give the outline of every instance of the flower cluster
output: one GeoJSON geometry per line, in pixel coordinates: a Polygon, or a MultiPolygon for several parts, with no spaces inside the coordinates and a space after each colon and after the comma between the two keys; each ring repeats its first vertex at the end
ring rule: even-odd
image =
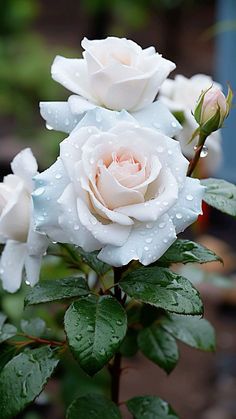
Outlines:
{"type": "MultiPolygon", "coordinates": [[[[41,102],[41,114],[51,128],[63,131],[70,135],[60,143],[60,155],[54,164],[41,174],[37,174],[37,164],[29,149],[22,151],[12,162],[13,174],[6,177],[0,187],[0,238],[5,247],[1,258],[0,273],[4,288],[13,293],[20,285],[23,267],[25,267],[28,282],[32,285],[37,282],[41,260],[50,240],[79,246],[88,252],[98,250],[98,258],[113,266],[121,266],[138,259],[142,264],[147,265],[157,260],[175,240],[177,235],[196,220],[201,211],[201,205],[204,189],[199,180],[187,177],[189,149],[193,150],[193,144],[186,147],[184,140],[186,130],[194,131],[196,123],[191,113],[201,91],[212,83],[209,78],[198,76],[189,80],[177,75],[176,80],[167,80],[169,73],[175,68],[174,64],[157,53],[153,47],[143,49],[131,40],[110,37],[99,41],[82,40],[83,59],[68,59],[57,56],[52,66],[52,77],[73,93],[66,102],[41,102]],[[175,116],[175,111],[182,111],[184,115],[183,130],[175,116]],[[198,85],[192,95],[189,90],[196,81],[198,85]],[[160,100],[154,101],[159,91],[160,100]]],[[[213,160],[220,147],[218,139],[208,138],[208,147],[212,143],[213,160]]]]}

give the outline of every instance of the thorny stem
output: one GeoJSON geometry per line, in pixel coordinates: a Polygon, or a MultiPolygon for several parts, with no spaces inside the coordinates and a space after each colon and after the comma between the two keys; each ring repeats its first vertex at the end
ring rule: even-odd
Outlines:
{"type": "Polygon", "coordinates": [[[186,175],[190,177],[193,173],[198,163],[201,156],[201,152],[202,150],[207,137],[207,135],[201,132],[200,131],[199,138],[199,139],[194,157],[193,158],[190,162],[187,173],[188,174],[186,175]]]}
{"type": "MultiPolygon", "coordinates": [[[[120,375],[121,375],[121,353],[117,352],[114,357],[113,363],[110,367],[109,370],[111,374],[111,391],[112,401],[118,405],[119,399],[120,375]]],[[[114,268],[114,295],[117,300],[118,301],[122,304],[124,304],[122,300],[122,293],[120,288],[118,284],[121,278],[122,272],[123,272],[123,268],[114,268]]]]}

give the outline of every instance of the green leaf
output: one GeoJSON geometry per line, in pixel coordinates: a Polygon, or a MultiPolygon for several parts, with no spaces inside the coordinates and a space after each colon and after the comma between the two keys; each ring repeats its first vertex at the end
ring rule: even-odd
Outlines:
{"type": "Polygon", "coordinates": [[[210,323],[206,320],[201,318],[189,316],[177,315],[171,314],[173,315],[168,315],[161,320],[161,326],[168,332],[176,338],[188,345],[192,347],[206,351],[215,351],[215,333],[213,328],[210,323]]]}
{"type": "Polygon", "coordinates": [[[2,370],[6,363],[10,361],[15,355],[16,354],[18,349],[17,350],[16,346],[6,343],[2,343],[0,346],[0,371],[2,370]]]}
{"type": "Polygon", "coordinates": [[[45,333],[46,327],[45,321],[40,318],[34,318],[30,320],[26,320],[22,319],[20,324],[21,326],[21,330],[26,334],[32,336],[40,337],[41,336],[45,333]]]}
{"type": "Polygon", "coordinates": [[[25,299],[25,305],[30,305],[49,302],[62,300],[77,297],[89,295],[90,291],[84,278],[82,277],[68,277],[68,278],[53,280],[47,280],[43,281],[30,290],[25,299]]]}
{"type": "Polygon", "coordinates": [[[198,292],[187,279],[165,268],[153,267],[140,268],[125,275],[119,283],[122,290],[130,296],[136,299],[171,312],[182,314],[194,314],[192,315],[202,314],[203,310],[203,306],[198,292]]]}
{"type": "Polygon", "coordinates": [[[110,270],[111,270],[111,266],[101,261],[97,258],[97,256],[99,252],[98,251],[90,252],[85,252],[81,247],[77,248],[79,254],[83,262],[87,264],[89,266],[100,276],[104,275],[105,274],[110,270]]]}
{"type": "Polygon", "coordinates": [[[138,339],[138,344],[140,349],[145,356],[156,364],[163,368],[168,374],[172,371],[178,361],[179,357],[178,348],[175,339],[168,333],[159,325],[154,323],[153,325],[144,329],[139,332],[138,339]]]}
{"type": "Polygon", "coordinates": [[[221,261],[223,260],[212,251],[201,245],[192,241],[186,240],[177,239],[170,247],[165,253],[154,265],[157,264],[169,265],[173,263],[184,263],[182,264],[191,263],[203,263],[215,261],[221,261]]]}
{"type": "Polygon", "coordinates": [[[138,397],[134,397],[126,402],[128,409],[131,413],[135,419],[178,419],[178,417],[168,403],[159,398],[155,396],[142,396],[138,397]]]}
{"type": "Polygon", "coordinates": [[[0,332],[0,343],[1,343],[7,340],[16,335],[17,331],[16,327],[10,324],[6,323],[7,324],[4,324],[0,332]]]}
{"type": "Polygon", "coordinates": [[[67,410],[66,419],[76,419],[80,418],[87,419],[121,419],[121,415],[119,410],[117,406],[111,401],[107,399],[101,395],[95,394],[89,394],[78,398],[74,401],[72,403],[67,410]]]}
{"type": "Polygon", "coordinates": [[[14,417],[17,414],[27,405],[35,399],[41,392],[47,381],[52,374],[58,362],[55,353],[47,346],[45,346],[40,348],[26,351],[16,356],[6,364],[0,374],[0,395],[1,417],[2,419],[6,419],[14,417]]]}
{"type": "Polygon", "coordinates": [[[3,325],[5,322],[7,318],[7,317],[4,313],[0,312],[0,330],[1,330],[3,325]]]}
{"type": "Polygon", "coordinates": [[[211,206],[227,214],[232,216],[236,216],[236,186],[224,180],[218,179],[208,178],[210,179],[205,179],[201,180],[201,184],[207,188],[204,197],[204,201],[211,206]]]}
{"type": "Polygon", "coordinates": [[[95,374],[98,371],[110,360],[119,347],[125,335],[127,327],[127,321],[126,312],[116,299],[110,296],[104,296],[98,297],[92,296],[88,296],[72,303],[65,315],[65,329],[71,350],[75,357],[84,371],[91,375],[95,374]]]}
{"type": "Polygon", "coordinates": [[[131,357],[135,355],[136,354],[138,350],[137,339],[137,331],[133,329],[128,329],[125,337],[120,347],[120,351],[123,357],[131,357]]]}
{"type": "Polygon", "coordinates": [[[6,320],[7,316],[5,314],[1,313],[0,314],[0,343],[1,343],[9,339],[15,335],[16,335],[17,331],[16,327],[8,323],[4,324],[6,320]]]}

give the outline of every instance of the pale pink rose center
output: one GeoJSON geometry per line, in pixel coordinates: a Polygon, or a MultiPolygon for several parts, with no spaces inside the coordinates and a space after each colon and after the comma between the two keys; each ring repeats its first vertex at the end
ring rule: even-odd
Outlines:
{"type": "Polygon", "coordinates": [[[116,153],[112,153],[112,161],[107,168],[108,170],[116,179],[118,181],[122,184],[122,181],[131,176],[136,174],[141,170],[141,166],[140,162],[136,161],[136,160],[132,154],[127,152],[126,153],[124,152],[124,153],[119,155],[116,153]]]}

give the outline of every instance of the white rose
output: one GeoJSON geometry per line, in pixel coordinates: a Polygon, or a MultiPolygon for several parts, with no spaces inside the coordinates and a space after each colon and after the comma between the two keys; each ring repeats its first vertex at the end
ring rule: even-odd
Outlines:
{"type": "Polygon", "coordinates": [[[110,126],[107,111],[99,112],[99,128],[95,126],[97,119],[97,110],[90,112],[90,120],[94,125],[86,126],[86,119],[60,145],[60,157],[54,165],[36,177],[36,182],[40,187],[33,193],[37,229],[46,233],[55,241],[72,243],[81,247],[87,251],[100,250],[98,258],[114,266],[122,266],[135,259],[146,265],[156,261],[176,239],[176,234],[183,230],[195,220],[201,212],[201,202],[204,191],[198,180],[186,177],[188,162],[183,156],[178,142],[152,129],[141,127],[130,121],[130,117],[123,114],[124,121],[112,122],[110,126]],[[48,215],[43,218],[43,210],[46,206],[48,215]],[[129,121],[125,121],[126,116],[129,121]]]}
{"type": "Polygon", "coordinates": [[[14,158],[11,164],[13,174],[7,175],[0,184],[0,242],[5,244],[0,260],[0,277],[3,283],[3,288],[10,292],[15,292],[21,285],[23,267],[25,266],[27,280],[32,286],[36,283],[38,279],[40,265],[42,256],[46,249],[48,241],[43,235],[33,231],[32,218],[32,206],[31,193],[33,189],[32,177],[37,174],[37,163],[30,149],[25,149],[14,158]]]}
{"type": "Polygon", "coordinates": [[[120,110],[125,109],[131,111],[137,110],[142,108],[153,102],[161,85],[171,71],[175,68],[175,64],[170,61],[165,59],[155,51],[154,47],[143,49],[133,41],[123,38],[109,37],[103,40],[95,40],[91,41],[85,38],[83,39],[81,44],[85,51],[83,53],[83,59],[69,59],[59,56],[57,56],[52,66],[52,78],[74,93],[84,98],[80,100],[81,108],[88,107],[88,101],[99,106],[105,107],[112,110],[120,110]]]}
{"type": "MultiPolygon", "coordinates": [[[[160,90],[160,99],[172,112],[176,112],[180,111],[184,113],[185,120],[183,124],[183,129],[176,135],[176,139],[180,142],[183,153],[189,158],[193,157],[194,151],[194,147],[197,143],[198,139],[197,135],[191,143],[188,143],[193,133],[197,129],[198,125],[194,118],[193,113],[198,99],[202,91],[211,87],[215,90],[222,89],[220,85],[212,80],[212,78],[206,75],[198,74],[188,79],[181,75],[177,75],[174,80],[169,79],[164,82],[160,90]]],[[[205,144],[208,149],[208,154],[205,160],[205,164],[208,174],[213,173],[218,168],[222,158],[221,139],[220,129],[211,134],[207,139],[205,144]]]]}

